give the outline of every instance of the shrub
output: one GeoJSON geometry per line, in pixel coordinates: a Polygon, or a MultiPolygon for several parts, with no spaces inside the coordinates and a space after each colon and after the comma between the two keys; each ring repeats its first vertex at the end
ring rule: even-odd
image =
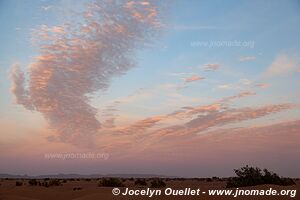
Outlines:
{"type": "Polygon", "coordinates": [[[80,187],[75,187],[74,186],[73,191],[79,190],[82,190],[82,188],[80,187]]]}
{"type": "Polygon", "coordinates": [[[99,187],[122,187],[123,185],[120,179],[116,178],[109,178],[107,179],[105,178],[101,180],[100,181],[98,184],[99,187]]]}
{"type": "Polygon", "coordinates": [[[126,182],[127,180],[127,178],[121,178],[120,181],[122,182],[126,182]]]}
{"type": "Polygon", "coordinates": [[[32,179],[28,181],[29,185],[34,186],[35,186],[39,183],[35,180],[37,179],[32,179]]]}
{"type": "Polygon", "coordinates": [[[271,172],[266,169],[262,170],[256,167],[249,167],[247,164],[246,166],[241,168],[242,169],[235,169],[234,172],[236,173],[237,177],[230,178],[228,179],[226,187],[243,187],[259,185],[263,184],[267,184],[284,185],[284,186],[289,185],[294,185],[295,183],[292,179],[288,178],[283,178],[279,177],[276,173],[271,172]]]}
{"type": "Polygon", "coordinates": [[[147,186],[147,183],[145,179],[139,179],[135,180],[135,185],[147,186]]]}
{"type": "Polygon", "coordinates": [[[47,182],[43,182],[42,185],[46,187],[49,187],[49,183],[47,182]]]}
{"type": "Polygon", "coordinates": [[[61,186],[62,184],[60,180],[58,179],[51,179],[47,180],[43,180],[45,181],[41,183],[39,182],[38,181],[38,185],[45,186],[43,187],[57,186],[61,186]]]}
{"type": "Polygon", "coordinates": [[[214,180],[211,178],[206,178],[206,182],[212,182],[214,180]]]}
{"type": "Polygon", "coordinates": [[[22,186],[23,184],[24,183],[20,181],[16,181],[16,186],[22,186]]]}
{"type": "Polygon", "coordinates": [[[49,186],[61,186],[62,184],[59,179],[51,179],[49,182],[49,186]]]}
{"type": "Polygon", "coordinates": [[[213,178],[212,176],[212,180],[216,181],[220,181],[222,180],[218,177],[214,176],[213,178]]]}
{"type": "Polygon", "coordinates": [[[159,179],[155,179],[151,181],[151,188],[161,188],[166,187],[166,184],[163,180],[159,179]]]}

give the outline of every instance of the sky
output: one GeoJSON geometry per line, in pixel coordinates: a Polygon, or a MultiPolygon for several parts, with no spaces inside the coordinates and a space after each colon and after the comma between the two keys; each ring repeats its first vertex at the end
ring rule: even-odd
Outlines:
{"type": "Polygon", "coordinates": [[[248,164],[269,169],[283,176],[300,177],[300,103],[300,41],[299,36],[300,4],[297,0],[257,1],[190,1],[170,0],[166,1],[96,0],[62,0],[42,1],[0,0],[0,156],[0,173],[40,175],[61,173],[100,174],[122,173],[141,174],[154,174],[189,177],[232,176],[234,169],[248,164]]]}

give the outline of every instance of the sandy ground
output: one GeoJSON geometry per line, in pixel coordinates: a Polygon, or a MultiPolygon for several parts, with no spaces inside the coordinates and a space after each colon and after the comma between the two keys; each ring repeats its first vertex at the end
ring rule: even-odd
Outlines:
{"type": "MultiPolygon", "coordinates": [[[[166,195],[152,197],[150,198],[146,196],[115,196],[111,193],[113,188],[107,187],[98,187],[96,180],[87,181],[83,180],[79,181],[69,181],[61,186],[53,186],[48,188],[41,186],[30,186],[27,180],[24,180],[25,185],[21,186],[16,186],[16,180],[0,180],[0,200],[67,200],[71,199],[76,200],[90,200],[99,199],[103,200],[118,199],[199,199],[216,199],[225,200],[229,199],[244,200],[257,200],[261,199],[280,200],[290,199],[300,200],[300,195],[298,194],[293,199],[289,196],[242,196],[235,198],[231,196],[209,196],[209,194],[197,196],[164,196],[166,195]],[[76,187],[83,188],[80,190],[72,190],[76,187]]],[[[175,189],[188,188],[201,189],[201,191],[206,191],[209,189],[220,189],[225,188],[225,181],[216,181],[210,182],[194,180],[177,181],[172,180],[166,182],[168,187],[175,189]]],[[[271,188],[280,190],[283,189],[287,189],[300,191],[300,181],[297,181],[297,185],[291,186],[284,186],[266,185],[251,187],[246,189],[267,189],[271,188]]],[[[125,183],[126,187],[130,187],[130,189],[142,189],[135,186],[132,181],[127,180],[125,183]]],[[[123,193],[126,188],[120,188],[123,193]]]]}

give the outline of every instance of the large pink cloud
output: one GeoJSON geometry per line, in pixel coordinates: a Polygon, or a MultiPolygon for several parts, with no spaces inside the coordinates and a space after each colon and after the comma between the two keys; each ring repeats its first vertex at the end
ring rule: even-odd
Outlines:
{"type": "Polygon", "coordinates": [[[16,97],[17,103],[21,104],[29,110],[34,110],[41,113],[49,123],[50,128],[56,132],[56,140],[66,142],[88,146],[92,145],[93,137],[97,132],[101,126],[96,117],[97,110],[89,104],[90,98],[93,93],[99,90],[105,90],[109,85],[112,78],[123,74],[134,66],[133,55],[134,50],[143,46],[156,34],[157,30],[160,26],[158,5],[153,2],[106,0],[93,2],[83,14],[82,20],[73,24],[66,24],[50,28],[44,25],[36,34],[37,40],[40,50],[40,54],[30,65],[26,73],[28,73],[28,83],[25,82],[25,75],[20,71],[18,67],[14,67],[12,74],[13,86],[12,91],[16,97]]]}

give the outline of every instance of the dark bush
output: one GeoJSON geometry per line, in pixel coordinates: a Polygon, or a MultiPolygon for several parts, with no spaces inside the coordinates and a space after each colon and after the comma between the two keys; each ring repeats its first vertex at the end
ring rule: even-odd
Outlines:
{"type": "Polygon", "coordinates": [[[57,186],[61,186],[62,184],[62,182],[58,179],[51,179],[47,180],[44,180],[42,183],[38,182],[38,185],[45,186],[43,187],[57,186]]]}
{"type": "Polygon", "coordinates": [[[247,164],[246,166],[241,168],[242,169],[235,169],[234,172],[236,173],[237,177],[230,178],[227,180],[227,184],[226,186],[227,188],[234,187],[243,187],[259,185],[265,184],[284,185],[282,186],[290,185],[294,185],[295,183],[292,179],[288,178],[283,178],[279,177],[276,173],[271,172],[266,169],[262,170],[256,167],[249,167],[247,164]]]}
{"type": "Polygon", "coordinates": [[[98,184],[99,187],[122,187],[123,185],[120,179],[116,178],[107,178],[109,179],[103,178],[98,184]]]}
{"type": "Polygon", "coordinates": [[[155,179],[151,181],[151,188],[161,188],[166,187],[166,184],[163,180],[159,179],[155,179]]]}
{"type": "Polygon", "coordinates": [[[127,180],[127,178],[121,178],[120,181],[122,182],[126,182],[127,180]]]}
{"type": "Polygon", "coordinates": [[[49,183],[47,182],[43,182],[42,185],[46,187],[49,187],[49,183]]]}
{"type": "Polygon", "coordinates": [[[62,184],[59,179],[51,179],[49,182],[49,186],[61,186],[62,184]]]}
{"type": "Polygon", "coordinates": [[[212,182],[214,180],[211,178],[206,178],[206,182],[212,182]]]}
{"type": "Polygon", "coordinates": [[[139,179],[135,180],[135,185],[147,186],[147,183],[145,179],[139,179]]]}
{"type": "Polygon", "coordinates": [[[34,186],[38,185],[38,183],[36,179],[31,179],[28,181],[29,185],[34,186]]]}
{"type": "Polygon", "coordinates": [[[211,178],[213,179],[211,180],[216,181],[220,181],[222,180],[218,177],[215,176],[211,178]]]}
{"type": "Polygon", "coordinates": [[[82,188],[80,187],[75,187],[74,186],[73,191],[79,190],[82,190],[82,188]]]}
{"type": "Polygon", "coordinates": [[[23,184],[24,183],[20,181],[16,181],[16,186],[22,186],[23,184]]]}

